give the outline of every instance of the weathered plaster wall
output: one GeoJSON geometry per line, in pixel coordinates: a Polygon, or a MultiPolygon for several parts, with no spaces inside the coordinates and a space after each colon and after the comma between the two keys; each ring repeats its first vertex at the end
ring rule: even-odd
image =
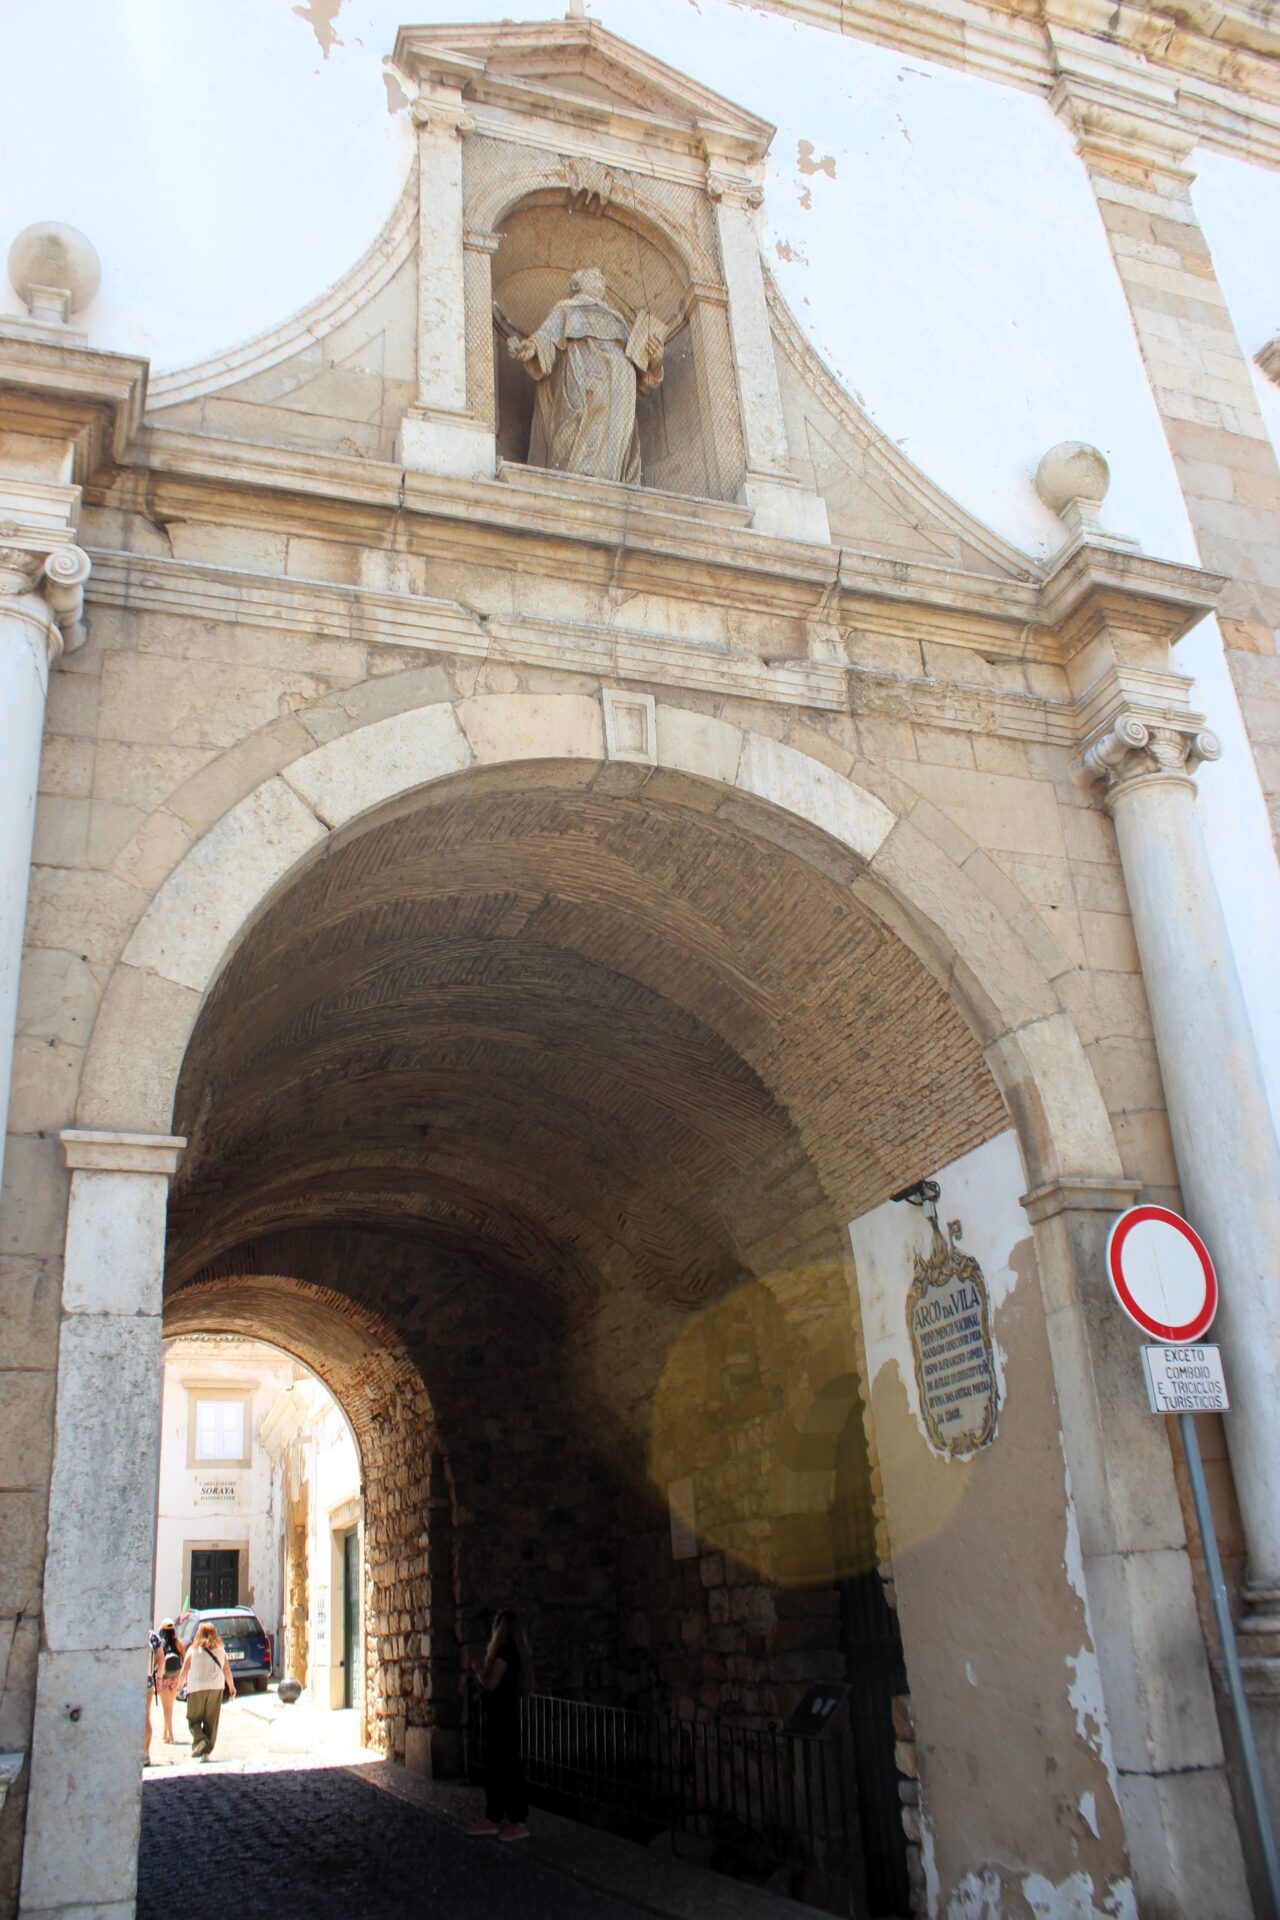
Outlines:
{"type": "Polygon", "coordinates": [[[920,1209],[890,1201],[851,1223],[874,1419],[892,1535],[898,1606],[912,1688],[929,1911],[956,1920],[988,1911],[1011,1916],[1137,1913],[1133,1889],[1095,1880],[1088,1856],[1101,1831],[1115,1832],[1120,1819],[1098,1667],[1086,1608],[1074,1508],[1067,1481],[1035,1254],[1019,1199],[1024,1179],[1014,1134],[1009,1131],[937,1173],[939,1219],[963,1222],[962,1248],[976,1257],[987,1281],[1001,1395],[996,1435],[986,1449],[965,1460],[946,1459],[931,1446],[921,1414],[905,1308],[915,1255],[928,1255],[932,1234],[920,1209]],[[1023,1816],[1038,1804],[1043,1827],[1033,1856],[1005,1819],[1014,1804],[1023,1816]],[[1033,1724],[1052,1761],[1042,1776],[1029,1771],[1016,1729],[1033,1724]]]}

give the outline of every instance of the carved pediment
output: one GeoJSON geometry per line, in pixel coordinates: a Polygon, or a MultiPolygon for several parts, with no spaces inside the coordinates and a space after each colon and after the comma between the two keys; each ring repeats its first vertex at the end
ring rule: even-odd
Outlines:
{"type": "Polygon", "coordinates": [[[414,26],[400,29],[393,58],[398,68],[421,85],[458,89],[470,104],[510,109],[626,137],[637,137],[704,156],[709,136],[717,149],[745,161],[763,158],[775,129],[767,122],[614,35],[594,21],[574,18],[552,22],[414,26]]]}

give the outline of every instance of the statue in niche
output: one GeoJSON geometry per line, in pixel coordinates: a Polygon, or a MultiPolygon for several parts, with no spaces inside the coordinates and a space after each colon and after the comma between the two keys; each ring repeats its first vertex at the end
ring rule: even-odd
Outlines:
{"type": "Polygon", "coordinates": [[[538,384],[528,457],[530,465],[637,486],[641,483],[641,462],[636,413],[637,396],[657,388],[663,377],[664,329],[654,314],[641,310],[631,328],[608,300],[604,273],[598,268],[584,268],[571,275],[569,296],[555,305],[535,334],[508,339],[508,349],[538,384]]]}

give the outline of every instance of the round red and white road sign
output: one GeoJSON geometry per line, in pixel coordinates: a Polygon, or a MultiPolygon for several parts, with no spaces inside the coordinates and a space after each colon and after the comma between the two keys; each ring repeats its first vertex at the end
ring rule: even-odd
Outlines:
{"type": "Polygon", "coordinates": [[[1111,1229],[1106,1253],[1111,1286],[1122,1308],[1140,1329],[1159,1342],[1178,1345],[1192,1344],[1201,1339],[1211,1325],[1217,1311],[1219,1291],[1212,1260],[1201,1238],[1186,1221],[1167,1207],[1140,1204],[1119,1215],[1111,1229]]]}

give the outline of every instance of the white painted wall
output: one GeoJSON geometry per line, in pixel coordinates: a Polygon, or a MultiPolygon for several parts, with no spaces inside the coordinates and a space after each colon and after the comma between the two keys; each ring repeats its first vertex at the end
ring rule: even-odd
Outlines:
{"type": "MultiPolygon", "coordinates": [[[[1064,436],[1095,440],[1114,465],[1110,519],[1153,551],[1191,557],[1185,516],[1100,223],[1070,137],[1039,98],[719,0],[592,0],[602,24],[777,123],[766,210],[767,256],[819,348],[884,428],[941,484],[1011,539],[1044,553],[1060,531],[1032,491],[1039,455],[1064,436]],[[803,172],[803,141],[835,170],[803,172]]],[[[411,162],[406,112],[389,113],[383,62],[401,21],[559,17],[558,0],[344,0],[333,16],[334,43],[323,48],[307,17],[331,10],[310,0],[47,0],[38,8],[8,8],[0,27],[0,245],[36,218],[65,218],[90,233],[104,260],[103,289],[85,318],[96,343],[149,354],[158,369],[183,364],[274,326],[337,279],[369,244],[390,211],[411,162]],[[49,138],[48,103],[31,79],[58,58],[58,138],[49,138]]]]}
{"type": "Polygon", "coordinates": [[[274,1642],[279,1621],[278,1530],[272,1484],[272,1462],[257,1440],[257,1428],[295,1376],[295,1362],[264,1344],[216,1337],[167,1341],[165,1350],[156,1567],[154,1595],[155,1618],[176,1617],[187,1597],[184,1545],[195,1540],[204,1545],[248,1546],[247,1586],[243,1581],[238,1603],[253,1606],[274,1642]],[[251,1463],[240,1467],[209,1463],[188,1466],[189,1389],[195,1384],[253,1388],[245,1423],[252,1438],[251,1463]],[[214,1480],[234,1486],[233,1500],[210,1507],[199,1498],[200,1483],[214,1480]]]}
{"type": "MultiPolygon", "coordinates": [[[[339,1406],[320,1381],[307,1375],[294,1380],[285,1401],[278,1402],[266,1429],[267,1445],[272,1455],[274,1501],[278,1516],[277,1537],[287,1526],[288,1502],[284,1487],[286,1452],[293,1467],[295,1494],[299,1477],[307,1491],[308,1631],[307,1698],[316,1704],[337,1708],[343,1705],[343,1577],[342,1534],[353,1524],[362,1525],[359,1455],[351,1429],[339,1406]]],[[[297,1667],[286,1647],[285,1663],[291,1676],[297,1667]]],[[[353,1700],[361,1698],[360,1674],[356,1672],[353,1700]]]]}

